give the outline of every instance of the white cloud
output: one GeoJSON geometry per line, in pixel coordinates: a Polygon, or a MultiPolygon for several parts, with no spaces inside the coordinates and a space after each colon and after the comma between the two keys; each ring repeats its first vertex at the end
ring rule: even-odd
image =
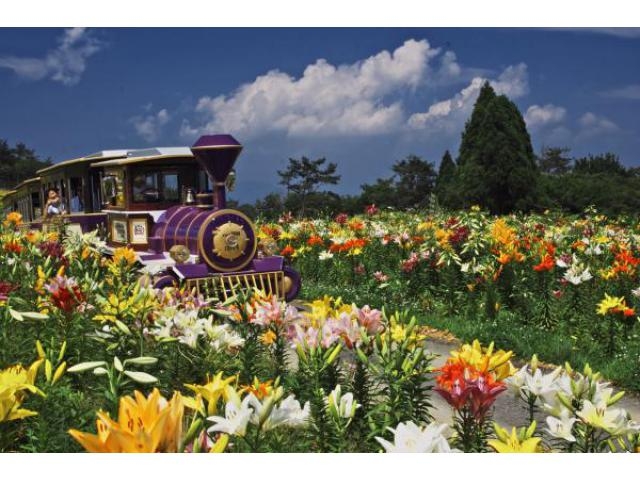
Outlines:
{"type": "MultiPolygon", "coordinates": [[[[452,132],[461,130],[466,120],[471,113],[481,88],[488,79],[480,77],[474,77],[468,85],[451,98],[431,105],[425,113],[415,113],[408,118],[408,126],[417,129],[428,129],[432,131],[446,130],[452,132]]],[[[529,91],[527,66],[523,63],[513,66],[509,66],[494,80],[489,80],[497,94],[504,94],[513,99],[525,96],[529,91]]]]}
{"type": "Polygon", "coordinates": [[[579,134],[581,137],[589,137],[618,131],[619,127],[612,121],[602,116],[597,115],[591,112],[588,112],[581,116],[578,122],[582,129],[579,134]]]}
{"type": "Polygon", "coordinates": [[[200,98],[195,109],[204,120],[195,125],[186,120],[182,122],[181,135],[189,137],[205,131],[232,132],[248,137],[256,137],[268,132],[282,132],[289,136],[326,135],[369,135],[401,128],[405,117],[401,103],[385,101],[386,96],[407,89],[414,89],[430,78],[459,75],[460,69],[453,52],[446,52],[442,57],[439,69],[432,69],[428,63],[440,53],[440,49],[432,48],[426,40],[408,40],[393,52],[383,51],[366,59],[352,64],[335,66],[322,58],[307,66],[300,78],[295,78],[281,71],[273,70],[240,87],[231,94],[200,98]]]}
{"type": "Polygon", "coordinates": [[[0,56],[0,67],[7,68],[14,71],[15,75],[31,80],[40,80],[46,78],[56,81],[68,86],[77,84],[85,70],[88,58],[95,54],[102,48],[102,44],[92,37],[85,28],[70,28],[65,31],[56,48],[48,52],[44,58],[25,58],[10,56],[0,56]]]}
{"type": "Polygon", "coordinates": [[[566,117],[566,109],[552,104],[547,104],[543,106],[532,105],[528,108],[524,116],[525,121],[528,127],[534,129],[561,122],[566,117]]]}
{"type": "Polygon", "coordinates": [[[640,100],[640,84],[634,84],[623,87],[602,92],[601,95],[606,97],[613,98],[625,99],[630,100],[640,100]]]}
{"type": "Polygon", "coordinates": [[[130,119],[130,123],[132,123],[138,135],[148,142],[152,142],[158,139],[160,135],[163,126],[167,124],[171,118],[166,109],[160,109],[157,113],[140,116],[135,116],[130,119]]]}

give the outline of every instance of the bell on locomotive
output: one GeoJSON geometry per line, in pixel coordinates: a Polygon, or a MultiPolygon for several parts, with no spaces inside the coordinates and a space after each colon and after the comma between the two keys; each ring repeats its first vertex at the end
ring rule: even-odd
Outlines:
{"type": "Polygon", "coordinates": [[[250,288],[262,290],[289,301],[296,297],[301,285],[300,276],[295,270],[284,264],[284,257],[258,255],[258,241],[253,223],[245,214],[226,205],[226,181],[242,149],[242,145],[230,135],[207,135],[199,138],[191,148],[193,155],[208,177],[213,192],[197,192],[193,202],[193,192],[187,192],[185,204],[168,208],[155,222],[149,242],[150,247],[158,254],[169,255],[174,262],[155,283],[155,288],[162,288],[177,281],[186,283],[187,288],[196,288],[199,293],[214,294],[223,299],[250,288]]]}

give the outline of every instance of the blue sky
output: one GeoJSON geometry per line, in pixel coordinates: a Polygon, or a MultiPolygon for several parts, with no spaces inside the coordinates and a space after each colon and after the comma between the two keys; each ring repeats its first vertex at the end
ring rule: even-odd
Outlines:
{"type": "Polygon", "coordinates": [[[238,163],[237,199],[249,201],[278,189],[276,170],[285,167],[288,157],[324,157],[337,164],[343,179],[336,191],[356,194],[361,184],[389,174],[392,163],[412,153],[438,163],[445,149],[457,152],[461,132],[484,79],[516,102],[526,119],[536,151],[543,145],[570,146],[574,155],[613,151],[628,165],[640,165],[640,29],[597,29],[583,30],[459,28],[240,29],[234,28],[196,29],[38,29],[1,28],[0,37],[0,136],[12,144],[21,141],[57,162],[105,149],[189,145],[202,133],[231,133],[246,147],[238,163]]]}

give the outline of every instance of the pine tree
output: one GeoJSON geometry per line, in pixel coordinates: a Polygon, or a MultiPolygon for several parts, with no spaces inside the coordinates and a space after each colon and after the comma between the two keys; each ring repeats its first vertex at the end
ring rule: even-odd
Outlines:
{"type": "Polygon", "coordinates": [[[491,212],[500,214],[518,210],[527,211],[534,207],[537,201],[537,187],[539,175],[531,142],[524,120],[516,105],[504,95],[497,96],[487,81],[482,88],[472,114],[465,127],[462,137],[456,177],[456,187],[461,196],[464,208],[474,204],[480,204],[488,208],[491,212]]]}
{"type": "Polygon", "coordinates": [[[287,189],[287,197],[292,193],[298,196],[300,200],[300,214],[304,216],[307,197],[316,191],[322,184],[337,184],[340,180],[341,176],[335,173],[338,165],[332,162],[325,166],[326,158],[320,158],[316,160],[311,160],[304,156],[299,160],[290,157],[287,169],[277,172],[281,179],[280,184],[284,185],[287,189]]]}
{"type": "Polygon", "coordinates": [[[409,155],[406,158],[395,163],[392,168],[396,179],[395,186],[400,208],[425,208],[429,203],[429,197],[433,189],[436,176],[435,168],[432,162],[426,161],[415,155],[409,155]]]}
{"type": "Polygon", "coordinates": [[[454,189],[454,182],[457,168],[455,163],[451,156],[449,150],[446,150],[440,164],[435,184],[435,191],[438,201],[443,205],[449,207],[454,207],[455,202],[453,198],[455,194],[454,189]]]}

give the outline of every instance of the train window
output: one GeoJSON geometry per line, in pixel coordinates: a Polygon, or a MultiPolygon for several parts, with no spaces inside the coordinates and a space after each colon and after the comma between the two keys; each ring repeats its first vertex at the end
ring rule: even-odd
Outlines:
{"type": "Polygon", "coordinates": [[[179,186],[178,179],[178,175],[174,173],[164,174],[162,176],[163,180],[162,184],[163,188],[163,194],[164,200],[171,201],[178,201],[180,196],[179,186]]]}
{"type": "Polygon", "coordinates": [[[107,206],[124,207],[124,173],[121,171],[115,171],[111,172],[107,172],[102,178],[101,186],[102,192],[102,196],[107,206]]]}
{"type": "Polygon", "coordinates": [[[75,213],[84,211],[83,198],[83,183],[82,178],[76,177],[72,177],[70,180],[71,191],[70,200],[70,212],[75,213]]]}
{"type": "Polygon", "coordinates": [[[197,190],[200,192],[211,192],[211,190],[210,181],[208,176],[203,170],[199,170],[198,175],[198,186],[197,190]]]}
{"type": "Polygon", "coordinates": [[[160,197],[160,192],[158,182],[158,175],[155,173],[144,173],[140,174],[136,174],[133,178],[133,201],[137,203],[146,203],[159,201],[160,197]]]}
{"type": "Polygon", "coordinates": [[[136,203],[147,203],[164,202],[179,201],[180,193],[178,177],[177,173],[169,172],[140,172],[133,175],[133,201],[136,203]]]}

